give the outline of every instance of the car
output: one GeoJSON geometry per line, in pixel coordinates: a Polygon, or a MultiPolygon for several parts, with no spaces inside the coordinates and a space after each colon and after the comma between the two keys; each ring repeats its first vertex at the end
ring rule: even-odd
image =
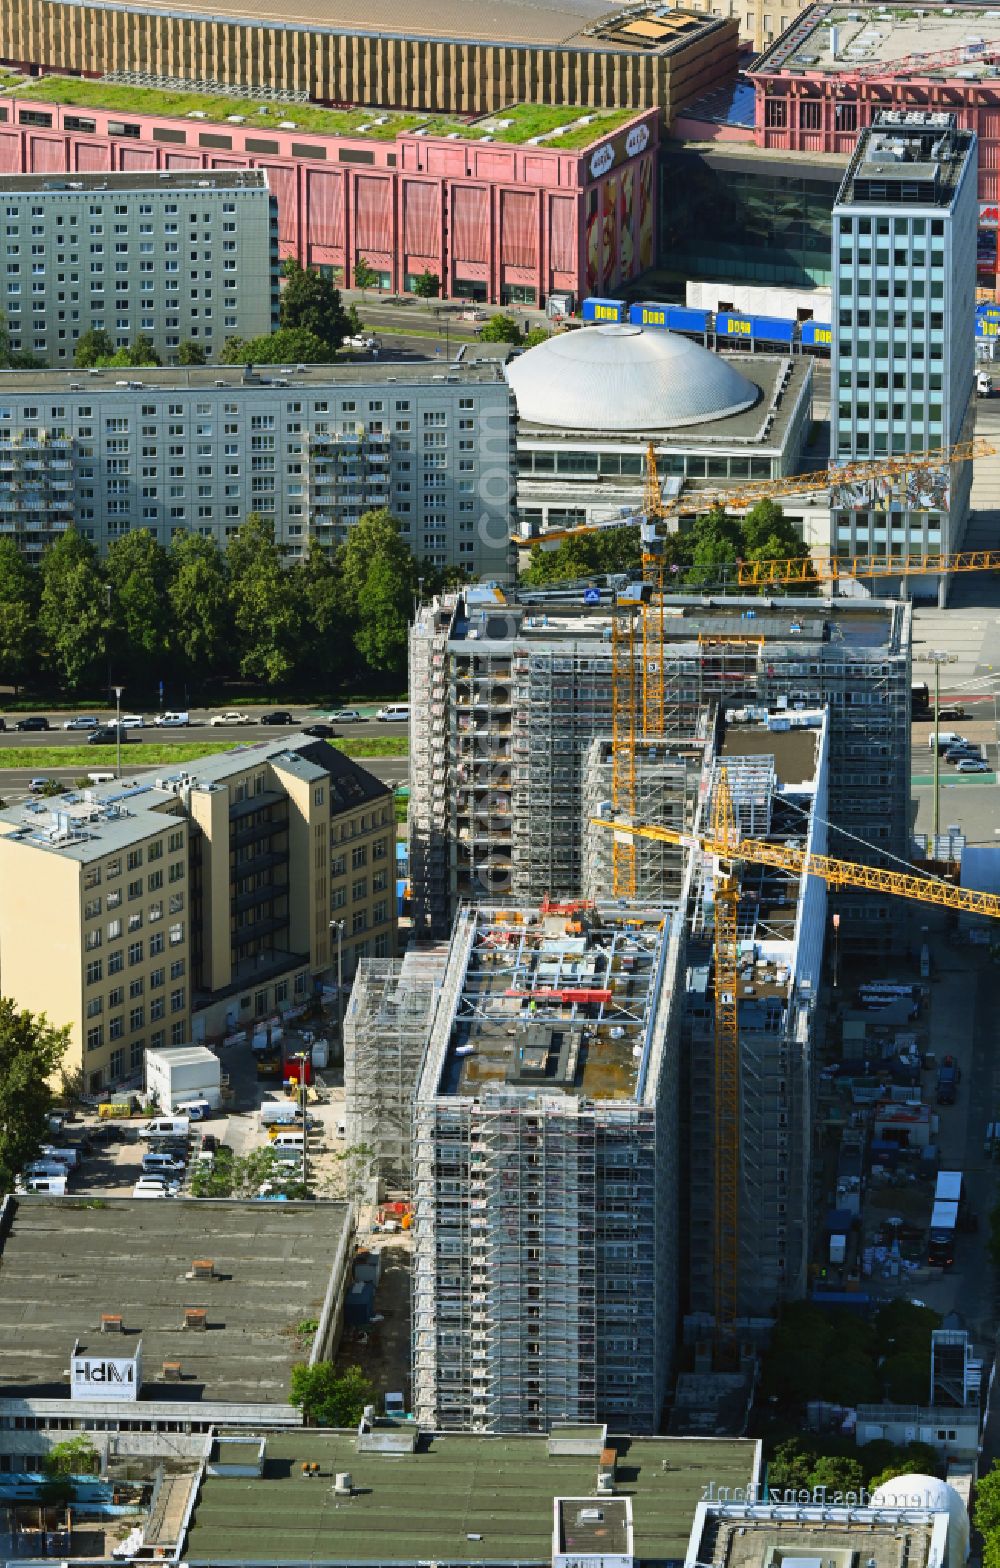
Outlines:
{"type": "Polygon", "coordinates": [[[38,776],[31,779],[28,784],[28,791],[31,793],[41,793],[45,791],[52,785],[53,781],[47,777],[38,776]]]}
{"type": "Polygon", "coordinates": [[[944,754],[944,760],[949,763],[953,763],[968,759],[981,760],[981,753],[978,747],[970,744],[950,748],[944,754]]]}
{"type": "Polygon", "coordinates": [[[327,716],[330,722],[335,723],[357,723],[364,722],[363,716],[359,710],[351,709],[341,709],[333,711],[327,716]]]}
{"type": "Polygon", "coordinates": [[[408,723],[410,718],[410,708],[408,703],[393,703],[385,706],[378,711],[375,717],[377,722],[395,722],[408,723]]]}
{"type": "Polygon", "coordinates": [[[102,725],[98,729],[91,731],[87,738],[88,744],[109,745],[117,745],[120,739],[121,746],[138,744],[142,744],[142,737],[128,732],[113,725],[102,725]]]}
{"type": "Polygon", "coordinates": [[[331,725],[323,723],[317,723],[304,728],[303,733],[314,738],[329,739],[339,738],[339,732],[334,729],[331,725]]]}
{"type": "Polygon", "coordinates": [[[188,711],[167,711],[157,716],[154,720],[154,724],[158,727],[188,727],[190,720],[188,711]]]}
{"type": "Polygon", "coordinates": [[[40,715],[31,715],[16,722],[15,727],[17,731],[22,732],[49,731],[51,727],[48,719],[40,715]]]}
{"type": "Polygon", "coordinates": [[[249,715],[235,710],[227,710],[222,713],[214,715],[210,721],[211,726],[215,727],[222,726],[248,725],[252,722],[249,715]]]}
{"type": "Polygon", "coordinates": [[[4,717],[0,716],[0,733],[6,732],[7,726],[6,721],[4,717]]]}
{"type": "Polygon", "coordinates": [[[145,727],[145,720],[144,715],[138,714],[124,714],[119,718],[108,722],[116,727],[120,726],[123,730],[134,729],[141,729],[145,727]]]}
{"type": "Polygon", "coordinates": [[[93,730],[99,727],[99,720],[94,716],[77,715],[63,722],[62,727],[64,731],[93,730]]]}
{"type": "Polygon", "coordinates": [[[261,715],[259,721],[260,725],[279,726],[294,726],[297,722],[292,714],[286,710],[275,710],[261,715]]]}
{"type": "Polygon", "coordinates": [[[990,771],[990,765],[981,758],[966,757],[958,762],[956,771],[961,774],[980,773],[986,773],[990,771]]]}

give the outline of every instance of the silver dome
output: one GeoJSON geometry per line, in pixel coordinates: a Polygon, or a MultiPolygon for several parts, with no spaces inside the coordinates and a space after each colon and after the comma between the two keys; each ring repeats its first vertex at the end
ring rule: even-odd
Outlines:
{"type": "Polygon", "coordinates": [[[510,362],[505,371],[516,400],[519,418],[528,423],[599,432],[652,431],[704,422],[740,412],[759,400],[760,390],[723,358],[678,333],[629,325],[607,325],[557,334],[510,362]]]}

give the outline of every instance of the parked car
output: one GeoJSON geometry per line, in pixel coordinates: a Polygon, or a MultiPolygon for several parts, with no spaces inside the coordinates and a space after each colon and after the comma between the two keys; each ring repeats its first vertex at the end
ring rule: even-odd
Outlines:
{"type": "Polygon", "coordinates": [[[212,727],[223,726],[247,725],[252,722],[250,716],[237,710],[227,710],[224,712],[213,716],[210,722],[212,727]]]}
{"type": "Polygon", "coordinates": [[[400,703],[386,705],[377,712],[376,717],[377,722],[408,722],[410,718],[410,704],[400,703]]]}
{"type": "Polygon", "coordinates": [[[62,726],[64,731],[91,730],[96,729],[99,725],[99,720],[94,716],[77,715],[65,721],[62,726]]]}
{"type": "Polygon", "coordinates": [[[115,727],[119,726],[124,730],[137,729],[141,729],[145,727],[145,720],[144,715],[138,714],[124,714],[119,718],[108,722],[115,727]]]}
{"type": "Polygon", "coordinates": [[[329,721],[333,723],[357,723],[364,722],[363,716],[359,710],[351,709],[341,709],[331,712],[328,716],[329,721]]]}
{"type": "Polygon", "coordinates": [[[294,726],[297,722],[293,715],[287,710],[275,710],[261,715],[259,721],[260,725],[281,726],[294,726]]]}
{"type": "Polygon", "coordinates": [[[969,759],[977,760],[981,758],[981,753],[978,747],[971,744],[952,747],[944,754],[944,760],[948,763],[955,763],[969,759]]]}
{"type": "Polygon", "coordinates": [[[985,773],[990,771],[990,766],[983,758],[966,757],[958,762],[956,770],[959,774],[985,773]]]}
{"type": "Polygon", "coordinates": [[[28,785],[28,791],[31,793],[42,793],[51,785],[53,781],[46,777],[39,776],[31,779],[28,785]]]}
{"type": "Polygon", "coordinates": [[[317,723],[303,728],[303,733],[314,738],[331,739],[338,738],[339,732],[334,729],[331,725],[323,723],[317,723]]]}
{"type": "Polygon", "coordinates": [[[41,715],[31,715],[17,721],[15,727],[18,732],[49,731],[51,727],[48,719],[41,715]]]}
{"type": "Polygon", "coordinates": [[[155,717],[154,724],[158,727],[187,727],[190,722],[188,711],[168,711],[155,717]]]}

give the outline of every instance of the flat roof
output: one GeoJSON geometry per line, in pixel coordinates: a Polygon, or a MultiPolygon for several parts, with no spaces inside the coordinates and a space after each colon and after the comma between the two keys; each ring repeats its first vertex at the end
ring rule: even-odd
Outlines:
{"type": "Polygon", "coordinates": [[[503,382],[502,368],[506,350],[502,348],[498,358],[474,357],[442,363],[438,369],[429,363],[395,363],[385,359],[360,363],[341,362],[322,365],[255,366],[250,376],[239,366],[105,368],[96,370],[0,370],[0,393],[64,397],[77,385],[81,393],[121,394],[133,401],[136,390],[145,389],[151,392],[240,390],[249,394],[282,392],[290,388],[312,388],[318,391],[328,387],[377,386],[388,394],[392,385],[434,385],[503,382]]]}
{"type": "Polygon", "coordinates": [[[976,146],[975,133],[958,128],[955,114],[906,110],[879,114],[871,126],[862,131],[837,198],[837,204],[884,206],[890,203],[948,208],[953,203],[962,177],[976,146]]]}
{"type": "MultiPolygon", "coordinates": [[[[658,1011],[673,1000],[662,984],[663,961],[675,912],[671,909],[621,911],[560,905],[551,913],[535,908],[474,911],[475,929],[452,1015],[450,1036],[437,1089],[438,1094],[477,1097],[492,1087],[602,1101],[637,1099],[658,1011]]],[[[452,952],[451,965],[461,964],[461,952],[452,952]]]]}
{"type": "Polygon", "coordinates": [[[878,81],[880,65],[890,74],[908,79],[995,80],[998,72],[992,61],[1000,44],[1000,11],[961,3],[954,6],[926,3],[917,8],[911,6],[819,3],[800,13],[776,41],[755,60],[748,74],[829,75],[835,77],[859,72],[878,81]],[[835,30],[836,53],[831,48],[831,25],[835,30]]]}
{"type": "Polygon", "coordinates": [[[13,1198],[14,1220],[0,1250],[0,1399],[70,1397],[65,1371],[76,1339],[130,1356],[141,1337],[146,1399],[286,1404],[292,1365],[310,1351],[295,1334],[299,1321],[320,1318],[333,1260],[346,1239],[349,1209],[343,1202],[210,1202],[181,1198],[159,1201],[110,1197],[54,1198],[34,1195],[13,1198]],[[207,1307],[210,1325],[204,1333],[183,1329],[184,1308],[207,1307]],[[111,1339],[98,1333],[102,1313],[122,1314],[126,1334],[111,1339]],[[187,1279],[194,1259],[213,1260],[217,1277],[207,1280],[187,1279]],[[183,1381],[162,1382],[159,1372],[164,1361],[180,1361],[183,1381]]]}
{"type": "MultiPolygon", "coordinates": [[[[803,598],[721,597],[678,594],[667,597],[663,631],[668,644],[680,645],[715,639],[769,644],[769,657],[777,651],[794,657],[798,648],[836,651],[903,653],[908,643],[910,609],[904,601],[803,598]]],[[[464,645],[468,639],[533,642],[552,645],[554,655],[567,641],[608,642],[616,593],[602,592],[600,606],[584,606],[578,587],[569,600],[556,588],[550,593],[528,589],[505,589],[505,604],[493,607],[465,606],[464,598],[445,595],[440,602],[445,616],[451,610],[450,641],[464,645]]]]}
{"type": "MultiPolygon", "coordinates": [[[[358,1452],[354,1432],[298,1431],[269,1435],[263,1475],[259,1480],[204,1479],[184,1548],[184,1560],[195,1567],[235,1560],[269,1564],[318,1561],[358,1564],[433,1561],[550,1563],[554,1497],[584,1497],[596,1491],[597,1457],[549,1454],[546,1436],[493,1437],[454,1433],[422,1437],[414,1453],[358,1452]],[[351,1474],[352,1495],[331,1497],[332,1480],[338,1472],[351,1474]],[[303,1481],[301,1464],[319,1463],[319,1479],[303,1481]]],[[[708,1482],[743,1487],[756,1478],[757,1446],[755,1441],[617,1437],[609,1440],[617,1450],[616,1492],[632,1499],[636,1559],[651,1561],[683,1560],[696,1507],[708,1482]]]]}
{"type": "Polygon", "coordinates": [[[933,1514],[922,1518],[913,1511],[898,1514],[884,1507],[872,1515],[867,1509],[852,1524],[843,1520],[843,1510],[798,1510],[790,1508],[767,1508],[756,1518],[745,1508],[729,1517],[711,1508],[707,1511],[701,1541],[692,1540],[691,1553],[722,1568],[782,1568],[852,1568],[862,1555],[871,1568],[895,1568],[902,1559],[912,1568],[924,1568],[932,1558],[933,1514]]]}
{"type": "MultiPolygon", "coordinates": [[[[218,0],[150,0],[142,6],[114,0],[86,0],[87,11],[140,12],[145,15],[160,14],[176,20],[191,19],[250,26],[273,25],[366,36],[388,34],[420,41],[442,40],[518,47],[573,46],[599,51],[609,49],[639,53],[668,52],[681,39],[720,28],[720,20],[691,12],[667,11],[659,2],[637,7],[609,7],[606,0],[506,0],[501,7],[489,0],[436,0],[426,13],[415,13],[393,0],[365,0],[364,5],[347,0],[240,0],[223,11],[218,0]]],[[[82,4],[82,0],[59,0],[64,4],[82,4]]]]}
{"type": "Polygon", "coordinates": [[[620,446],[631,441],[646,447],[651,436],[658,451],[664,448],[692,451],[709,448],[783,452],[802,390],[812,378],[813,364],[807,356],[729,353],[719,356],[737,368],[742,376],[758,389],[759,397],[750,407],[730,415],[677,426],[645,427],[634,431],[578,430],[518,421],[518,442],[527,442],[534,449],[540,446],[620,446]]]}
{"type": "Polygon", "coordinates": [[[190,170],[182,171],[114,173],[73,173],[64,175],[43,173],[0,176],[0,192],[7,194],[23,193],[39,197],[54,195],[64,196],[78,194],[91,196],[105,192],[111,194],[132,191],[175,193],[179,190],[199,190],[210,188],[223,191],[245,189],[268,190],[267,172],[258,168],[234,171],[190,170]]]}
{"type": "Polygon", "coordinates": [[[394,141],[398,136],[416,131],[430,137],[520,145],[539,137],[553,150],[583,150],[644,113],[634,108],[594,109],[572,105],[514,104],[492,114],[465,116],[361,106],[335,109],[304,101],[263,99],[248,88],[243,96],[203,90],[134,85],[67,76],[21,77],[11,72],[0,76],[0,92],[15,98],[127,115],[138,114],[189,121],[194,134],[199,124],[230,125],[244,132],[265,133],[292,129],[306,134],[394,141]]]}

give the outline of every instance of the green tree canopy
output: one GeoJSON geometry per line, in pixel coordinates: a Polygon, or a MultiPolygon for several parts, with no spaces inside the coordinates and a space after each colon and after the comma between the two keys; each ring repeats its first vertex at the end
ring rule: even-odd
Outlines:
{"type": "Polygon", "coordinates": [[[115,355],[115,345],[109,333],[102,329],[91,329],[78,339],[74,351],[74,365],[80,368],[94,368],[103,360],[108,360],[115,355]]]}
{"type": "Polygon", "coordinates": [[[302,608],[303,636],[302,656],[316,678],[330,688],[337,684],[349,663],[350,649],[350,629],[344,606],[340,574],[335,563],[316,540],[312,537],[305,557],[294,570],[294,592],[296,600],[302,608]]]}
{"type": "Polygon", "coordinates": [[[109,545],[104,574],[112,589],[110,637],[114,677],[124,677],[129,664],[129,678],[145,686],[164,675],[170,644],[170,602],[168,596],[168,555],[149,531],[142,529],[122,534],[109,545]]]}
{"type": "Polygon", "coordinates": [[[272,522],[252,512],[229,542],[226,553],[229,576],[230,605],[235,630],[240,673],[272,687],[286,680],[295,664],[296,642],[300,625],[298,609],[294,602],[292,576],[283,569],[272,522]]]}
{"type": "Polygon", "coordinates": [[[224,661],[229,625],[228,581],[224,559],[213,539],[184,531],[174,536],[169,553],[169,580],[168,593],[172,620],[171,639],[191,677],[203,679],[210,672],[216,671],[224,661]]]}
{"type": "Polygon", "coordinates": [[[12,537],[0,537],[0,679],[16,687],[33,671],[36,657],[37,580],[12,537]]]}
{"type": "Polygon", "coordinates": [[[440,276],[426,269],[414,279],[413,292],[418,298],[428,301],[439,297],[441,290],[441,281],[440,276]]]}
{"type": "Polygon", "coordinates": [[[321,342],[332,355],[338,350],[349,330],[348,318],[339,291],[332,281],[313,269],[303,269],[295,259],[289,258],[283,266],[285,280],[281,295],[280,310],[280,327],[286,330],[306,331],[321,342]]]}
{"type": "Polygon", "coordinates": [[[516,320],[512,317],[503,313],[495,313],[480,329],[478,335],[481,341],[514,344],[520,344],[522,340],[520,328],[516,320]]]}
{"type": "Polygon", "coordinates": [[[355,648],[371,669],[384,674],[405,667],[409,623],[412,613],[417,574],[414,559],[400,536],[400,524],[386,508],[365,513],[350,531],[339,561],[346,609],[353,619],[355,648]]]}
{"type": "Polygon", "coordinates": [[[206,364],[206,355],[204,347],[194,340],[188,339],[181,343],[178,350],[178,364],[185,366],[200,366],[206,364]]]}
{"type": "Polygon", "coordinates": [[[524,347],[529,348],[536,346],[548,340],[551,334],[544,326],[537,326],[530,329],[523,337],[522,342],[524,347]]]}
{"type": "Polygon", "coordinates": [[[330,363],[332,356],[332,349],[313,332],[304,328],[283,328],[272,334],[251,339],[229,338],[224,345],[220,358],[222,364],[288,364],[330,363]]]}
{"type": "Polygon", "coordinates": [[[43,661],[65,689],[72,692],[97,679],[105,654],[107,630],[107,606],[102,579],[93,546],[72,528],[46,550],[41,561],[41,594],[38,620],[43,661]]]}
{"type": "Polygon", "coordinates": [[[363,258],[357,258],[354,269],[354,286],[362,291],[364,298],[368,288],[374,287],[379,282],[379,276],[375,269],[363,258]]]}
{"type": "Polygon", "coordinates": [[[51,1081],[59,1070],[68,1046],[69,1027],[57,1028],[50,1025],[44,1014],[34,1015],[26,1010],[19,1010],[10,998],[0,998],[0,1187],[5,1192],[13,1191],[14,1177],[35,1157],[47,1134],[49,1113],[54,1102],[51,1081]]]}
{"type": "Polygon", "coordinates": [[[357,1427],[365,1408],[373,1399],[372,1384],[359,1366],[351,1366],[339,1374],[333,1361],[320,1361],[311,1366],[299,1364],[292,1368],[289,1399],[291,1404],[301,1409],[305,1419],[310,1425],[326,1427],[357,1427]]]}
{"type": "Polygon", "coordinates": [[[637,568],[641,561],[639,527],[622,527],[610,530],[571,536],[549,550],[537,545],[532,547],[529,566],[522,575],[522,581],[535,586],[587,577],[596,574],[621,572],[637,568]]]}

